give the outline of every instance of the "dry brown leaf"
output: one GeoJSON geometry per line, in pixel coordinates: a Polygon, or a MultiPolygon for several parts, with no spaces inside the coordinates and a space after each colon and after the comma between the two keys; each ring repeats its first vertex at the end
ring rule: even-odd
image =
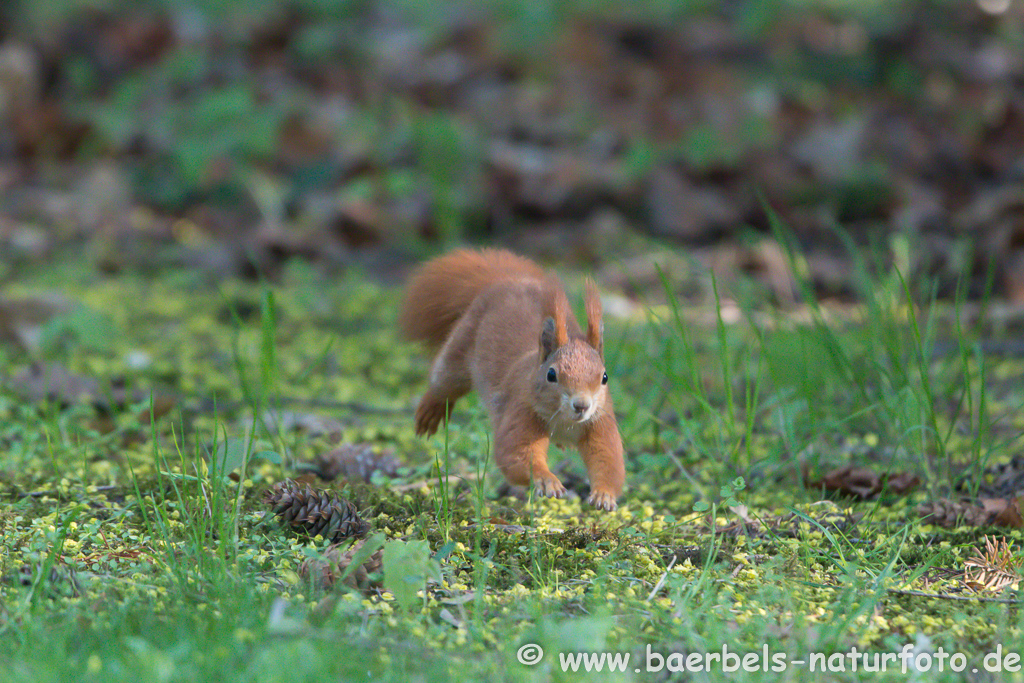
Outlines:
{"type": "Polygon", "coordinates": [[[998,526],[1003,526],[1016,529],[1024,528],[1024,518],[1022,518],[1020,507],[1020,497],[1007,500],[1004,508],[994,516],[992,523],[998,526]]]}
{"type": "Polygon", "coordinates": [[[920,479],[916,475],[906,472],[897,473],[889,475],[885,482],[885,486],[890,492],[901,495],[917,488],[920,484],[920,479]]]}
{"type": "Polygon", "coordinates": [[[872,498],[885,490],[900,495],[906,493],[919,485],[920,481],[918,477],[910,473],[903,472],[881,475],[870,468],[864,467],[857,467],[850,465],[833,470],[826,474],[820,482],[807,482],[808,488],[822,488],[827,491],[832,491],[862,499],[872,498]]]}
{"type": "Polygon", "coordinates": [[[924,522],[938,525],[948,529],[961,525],[974,526],[1001,526],[1011,528],[1024,528],[1024,520],[1021,515],[1020,502],[1018,498],[982,498],[977,501],[940,499],[919,505],[916,512],[924,522]]]}
{"type": "MultiPolygon", "coordinates": [[[[969,471],[958,485],[958,491],[977,491],[977,495],[996,498],[1013,498],[1024,494],[1024,454],[1018,453],[1013,456],[1009,462],[997,462],[989,465],[979,472],[969,471]]],[[[997,348],[993,348],[992,352],[1019,355],[1024,351],[1024,346],[1019,350],[1001,345],[997,348]]]]}
{"type": "Polygon", "coordinates": [[[1008,498],[981,498],[980,501],[981,507],[989,519],[993,518],[1004,511],[1008,505],[1008,498]]]}
{"type": "Polygon", "coordinates": [[[826,474],[821,483],[825,490],[834,491],[864,499],[874,496],[881,490],[881,479],[878,474],[869,468],[847,466],[832,471],[826,474]]]}

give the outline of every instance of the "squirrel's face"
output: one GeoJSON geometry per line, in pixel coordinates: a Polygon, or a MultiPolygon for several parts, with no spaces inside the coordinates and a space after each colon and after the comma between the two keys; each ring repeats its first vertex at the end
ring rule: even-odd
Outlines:
{"type": "Polygon", "coordinates": [[[582,340],[573,339],[553,352],[540,366],[535,384],[536,404],[539,413],[553,428],[556,422],[561,425],[584,424],[595,418],[603,409],[608,395],[607,378],[603,361],[598,351],[582,340]]]}

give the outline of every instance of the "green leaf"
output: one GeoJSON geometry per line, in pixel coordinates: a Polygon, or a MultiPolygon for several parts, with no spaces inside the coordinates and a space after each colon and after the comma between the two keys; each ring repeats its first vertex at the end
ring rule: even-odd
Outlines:
{"type": "Polygon", "coordinates": [[[239,467],[243,464],[247,447],[245,441],[240,439],[231,439],[223,442],[218,446],[217,458],[220,470],[223,473],[230,472],[239,467]]]}
{"type": "MultiPolygon", "coordinates": [[[[227,473],[239,468],[244,464],[247,450],[255,450],[246,439],[232,438],[218,444],[216,457],[220,473],[227,473]]],[[[283,461],[279,452],[267,449],[263,449],[255,452],[251,452],[248,460],[249,464],[259,458],[275,464],[279,464],[283,461]]]]}
{"type": "Polygon", "coordinates": [[[256,459],[262,459],[275,464],[282,464],[282,458],[279,452],[271,450],[262,450],[250,456],[250,463],[256,459]]]}
{"type": "Polygon", "coordinates": [[[385,544],[383,558],[384,587],[391,592],[402,609],[408,609],[416,605],[421,599],[417,595],[417,591],[426,589],[426,579],[435,574],[430,557],[429,544],[424,540],[404,542],[395,540],[385,544]]]}
{"type": "Polygon", "coordinates": [[[438,561],[441,561],[447,558],[456,547],[456,541],[449,541],[440,548],[438,550],[435,554],[434,559],[438,561]]]}
{"type": "Polygon", "coordinates": [[[362,565],[368,560],[370,556],[384,545],[386,540],[383,533],[378,532],[368,537],[362,545],[353,555],[348,566],[344,569],[339,578],[339,582],[343,582],[356,568],[362,565]]]}

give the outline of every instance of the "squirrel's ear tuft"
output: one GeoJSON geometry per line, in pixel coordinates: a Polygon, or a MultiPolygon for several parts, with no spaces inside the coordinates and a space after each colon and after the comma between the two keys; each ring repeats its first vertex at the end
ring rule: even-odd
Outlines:
{"type": "Polygon", "coordinates": [[[587,321],[587,341],[599,354],[603,359],[603,311],[601,301],[594,281],[588,278],[586,282],[586,288],[584,301],[587,321]]]}
{"type": "Polygon", "coordinates": [[[540,352],[542,360],[548,358],[558,347],[556,339],[556,328],[554,319],[548,316],[543,323],[540,338],[540,352]]]}
{"type": "Polygon", "coordinates": [[[568,302],[564,294],[558,290],[553,302],[553,309],[554,329],[556,348],[560,348],[569,342],[567,326],[567,318],[568,302]]]}
{"type": "Polygon", "coordinates": [[[546,301],[544,308],[547,315],[542,326],[540,342],[542,356],[546,358],[557,349],[567,344],[569,340],[566,322],[567,318],[568,302],[564,294],[558,286],[556,280],[552,279],[547,282],[542,295],[546,301]]]}

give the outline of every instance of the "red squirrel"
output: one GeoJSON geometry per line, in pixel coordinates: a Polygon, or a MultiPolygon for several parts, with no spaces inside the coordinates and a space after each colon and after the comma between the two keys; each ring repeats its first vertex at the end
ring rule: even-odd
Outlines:
{"type": "Polygon", "coordinates": [[[399,323],[407,338],[423,342],[434,354],[428,388],[415,413],[416,434],[433,435],[459,398],[475,389],[490,416],[495,435],[494,444],[496,462],[510,484],[527,485],[532,481],[539,495],[562,497],[566,489],[546,464],[549,441],[579,449],[591,483],[590,505],[606,510],[614,510],[624,485],[623,446],[615,417],[604,364],[602,308],[594,283],[588,278],[585,297],[587,328],[585,335],[572,314],[567,297],[555,278],[531,261],[507,251],[495,249],[459,249],[428,262],[413,274],[406,290],[399,323]]]}

